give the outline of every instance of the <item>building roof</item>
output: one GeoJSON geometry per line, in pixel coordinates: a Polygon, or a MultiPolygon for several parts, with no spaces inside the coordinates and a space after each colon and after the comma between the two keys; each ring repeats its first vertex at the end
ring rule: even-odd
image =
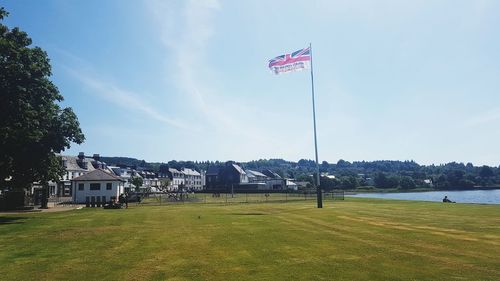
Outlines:
{"type": "Polygon", "coordinates": [[[265,169],[261,171],[263,172],[262,173],[271,178],[276,179],[281,179],[281,176],[280,176],[276,173],[272,171],[269,169],[265,169]]]}
{"type": "Polygon", "coordinates": [[[83,175],[72,179],[71,181],[121,181],[123,180],[119,177],[112,174],[108,173],[101,169],[96,169],[92,171],[83,175]]]}
{"type": "Polygon", "coordinates": [[[249,177],[263,177],[267,178],[267,176],[260,172],[252,170],[247,169],[246,171],[245,169],[245,171],[249,177]]]}
{"type": "Polygon", "coordinates": [[[79,160],[77,156],[61,156],[61,160],[65,161],[65,169],[68,171],[91,171],[95,170],[94,166],[92,164],[93,159],[91,158],[83,158],[83,162],[85,162],[87,166],[87,169],[85,169],[78,164],[78,160],[79,160]]]}
{"type": "Polygon", "coordinates": [[[236,164],[232,164],[233,167],[241,174],[246,175],[245,171],[238,165],[236,164]]]}
{"type": "Polygon", "coordinates": [[[178,170],[174,168],[169,168],[168,170],[171,174],[172,172],[172,177],[173,175],[173,173],[177,173],[182,174],[183,172],[178,170]]]}
{"type": "Polygon", "coordinates": [[[182,171],[185,175],[198,176],[202,175],[197,171],[192,169],[186,168],[185,167],[182,171]]]}

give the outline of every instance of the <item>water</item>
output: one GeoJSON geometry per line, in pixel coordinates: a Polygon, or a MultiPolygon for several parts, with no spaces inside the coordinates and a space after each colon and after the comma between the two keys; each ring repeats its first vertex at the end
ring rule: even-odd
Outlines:
{"type": "Polygon", "coordinates": [[[500,189],[495,189],[493,190],[480,190],[458,191],[441,191],[419,192],[395,193],[363,193],[352,195],[348,195],[354,197],[375,198],[390,199],[409,200],[430,201],[441,202],[445,195],[452,201],[459,203],[495,204],[500,204],[500,189]]]}

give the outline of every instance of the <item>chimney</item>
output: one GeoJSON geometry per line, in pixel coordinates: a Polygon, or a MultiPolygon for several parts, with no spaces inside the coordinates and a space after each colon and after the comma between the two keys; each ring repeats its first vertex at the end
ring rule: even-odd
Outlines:
{"type": "Polygon", "coordinates": [[[93,154],[93,158],[95,161],[99,161],[100,159],[100,155],[98,154],[93,154]]]}
{"type": "Polygon", "coordinates": [[[85,157],[84,152],[79,152],[78,159],[83,160],[85,157]]]}

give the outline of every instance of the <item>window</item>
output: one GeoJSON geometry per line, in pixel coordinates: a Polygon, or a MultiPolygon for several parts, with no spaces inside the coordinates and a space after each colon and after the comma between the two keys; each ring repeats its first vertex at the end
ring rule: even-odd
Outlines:
{"type": "Polygon", "coordinates": [[[106,183],[106,190],[112,190],[112,183],[106,183]]]}
{"type": "Polygon", "coordinates": [[[100,190],[101,188],[101,187],[100,183],[91,183],[90,186],[90,190],[100,190]]]}
{"type": "Polygon", "coordinates": [[[78,185],[78,189],[79,191],[83,191],[84,189],[84,184],[83,183],[79,183],[78,185]]]}

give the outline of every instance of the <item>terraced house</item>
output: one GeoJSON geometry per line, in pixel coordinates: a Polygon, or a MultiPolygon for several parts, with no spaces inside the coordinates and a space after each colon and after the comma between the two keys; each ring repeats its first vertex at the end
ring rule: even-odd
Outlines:
{"type": "Polygon", "coordinates": [[[201,174],[197,171],[192,169],[186,168],[182,168],[181,172],[184,176],[185,187],[189,190],[202,190],[203,188],[202,182],[202,178],[201,174]]]}

